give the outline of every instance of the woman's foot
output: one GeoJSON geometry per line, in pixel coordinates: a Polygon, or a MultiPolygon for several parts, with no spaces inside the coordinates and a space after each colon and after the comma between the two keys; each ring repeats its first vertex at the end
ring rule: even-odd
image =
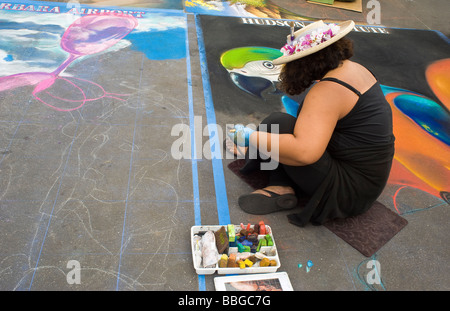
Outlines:
{"type": "Polygon", "coordinates": [[[293,188],[288,186],[269,186],[262,189],[259,189],[253,192],[254,193],[258,193],[271,197],[271,194],[268,192],[264,190],[266,190],[270,191],[279,195],[290,194],[295,194],[295,192],[293,188]]]}

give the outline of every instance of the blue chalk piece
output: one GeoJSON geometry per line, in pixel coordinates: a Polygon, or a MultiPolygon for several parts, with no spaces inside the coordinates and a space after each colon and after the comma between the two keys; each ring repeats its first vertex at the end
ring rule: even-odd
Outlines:
{"type": "Polygon", "coordinates": [[[241,243],[237,242],[238,252],[240,253],[245,252],[246,249],[245,248],[241,243]]]}
{"type": "Polygon", "coordinates": [[[314,264],[311,260],[308,260],[306,268],[306,272],[308,273],[309,272],[311,268],[314,264]]]}
{"type": "Polygon", "coordinates": [[[242,245],[251,247],[253,244],[253,243],[247,240],[243,240],[241,243],[242,245]]]}
{"type": "Polygon", "coordinates": [[[298,268],[302,268],[303,265],[300,263],[298,264],[298,268]]]}

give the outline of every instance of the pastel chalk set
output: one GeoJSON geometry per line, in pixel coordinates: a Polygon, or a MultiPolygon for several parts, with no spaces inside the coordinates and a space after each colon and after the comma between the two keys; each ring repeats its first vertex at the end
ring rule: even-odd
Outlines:
{"type": "Polygon", "coordinates": [[[204,275],[217,273],[223,274],[273,273],[277,271],[280,266],[280,262],[276,246],[271,227],[264,224],[262,221],[254,225],[248,224],[232,225],[209,225],[195,226],[191,227],[191,244],[194,267],[197,274],[204,275]]]}

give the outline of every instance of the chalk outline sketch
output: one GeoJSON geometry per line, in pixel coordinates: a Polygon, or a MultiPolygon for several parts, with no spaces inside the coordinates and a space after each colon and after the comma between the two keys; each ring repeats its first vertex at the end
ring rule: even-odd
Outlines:
{"type": "MultiPolygon", "coordinates": [[[[167,112],[174,121],[184,123],[187,118],[186,112],[176,105],[185,103],[179,95],[169,100],[155,88],[149,85],[144,89],[137,87],[127,86],[137,93],[136,97],[152,98],[151,103],[134,102],[136,98],[129,99],[103,113],[89,128],[77,130],[83,115],[73,114],[74,119],[78,116],[79,120],[73,120],[60,129],[63,135],[69,137],[72,142],[62,151],[58,168],[51,175],[48,192],[39,208],[40,219],[28,252],[18,253],[2,258],[0,262],[5,271],[9,271],[11,267],[21,263],[21,278],[17,280],[14,290],[31,287],[33,282],[29,277],[34,277],[35,273],[42,270],[54,270],[65,276],[66,271],[57,266],[38,265],[36,248],[44,244],[45,238],[42,227],[49,226],[52,215],[60,219],[75,215],[89,240],[100,247],[106,254],[115,258],[125,253],[133,239],[139,239],[136,243],[152,239],[152,235],[163,236],[155,243],[151,254],[145,254],[144,265],[136,275],[129,275],[137,272],[119,273],[116,269],[107,267],[97,268],[83,265],[81,270],[99,273],[117,279],[117,287],[123,287],[127,289],[139,289],[160,288],[168,283],[164,273],[168,270],[166,266],[176,221],[175,215],[179,208],[180,168],[183,162],[178,160],[175,168],[167,152],[162,149],[152,149],[153,153],[145,162],[151,161],[150,164],[132,166],[132,158],[130,162],[130,183],[127,192],[130,197],[141,187],[148,187],[148,184],[156,184],[165,189],[168,201],[151,200],[157,204],[163,204],[169,206],[164,211],[163,217],[123,232],[123,240],[119,253],[97,236],[91,218],[90,206],[85,205],[85,201],[77,198],[77,188],[87,190],[92,200],[109,205],[123,202],[102,198],[101,193],[105,192],[104,178],[105,174],[95,168],[94,162],[100,160],[98,152],[113,137],[109,137],[114,124],[110,124],[106,119],[115,111],[122,107],[136,111],[136,119],[143,114],[151,115],[156,114],[156,118],[167,118],[167,112]],[[64,176],[81,178],[73,186],[68,197],[61,202],[58,196],[64,176]],[[94,158],[87,161],[84,174],[80,157],[82,148],[94,139],[101,143],[89,155],[94,158]],[[175,183],[159,175],[155,170],[161,165],[168,165],[176,170],[175,183]],[[74,174],[66,172],[68,161],[71,156],[78,159],[74,174]],[[52,204],[46,200],[53,201],[53,210],[47,206],[52,204]],[[51,197],[55,195],[58,192],[54,201],[51,197]]],[[[116,147],[126,152],[136,153],[143,147],[132,139],[116,147]]],[[[77,83],[87,82],[90,88],[103,89],[97,84],[80,78],[66,77],[77,83]]],[[[4,190],[0,192],[0,198],[8,192],[12,174],[4,190]]],[[[36,75],[36,80],[48,77],[48,73],[43,75],[36,75]]],[[[6,173],[11,173],[11,166],[5,163],[6,173]]],[[[107,93],[105,97],[117,98],[117,94],[107,93]]],[[[146,57],[142,54],[141,72],[146,57]]],[[[86,98],[86,101],[103,98],[86,98]]],[[[59,68],[71,62],[66,61],[59,68]]],[[[49,78],[59,80],[59,76],[49,78]]],[[[136,244],[131,248],[136,252],[136,244]]],[[[179,15],[184,22],[184,15],[179,15]]],[[[101,163],[107,165],[109,161],[101,163]]],[[[52,97],[58,99],[57,95],[52,97]]]]}

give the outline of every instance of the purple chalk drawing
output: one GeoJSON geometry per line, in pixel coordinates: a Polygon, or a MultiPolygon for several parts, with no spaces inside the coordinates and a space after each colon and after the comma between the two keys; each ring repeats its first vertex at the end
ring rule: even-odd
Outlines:
{"type": "Polygon", "coordinates": [[[131,32],[138,24],[136,18],[131,15],[119,14],[99,14],[83,16],[78,19],[67,28],[62,37],[60,44],[61,48],[69,53],[69,57],[54,71],[50,73],[40,72],[29,72],[0,77],[0,92],[17,88],[19,87],[36,85],[32,93],[33,97],[49,107],[59,111],[72,111],[81,108],[86,102],[97,100],[104,97],[110,97],[122,100],[119,96],[127,96],[127,94],[108,93],[99,85],[93,82],[79,78],[69,77],[63,77],[59,75],[74,61],[83,56],[95,54],[104,51],[113,46],[131,32]],[[79,94],[76,99],[70,99],[54,95],[48,91],[57,81],[58,84],[67,83],[75,92],[79,94]],[[41,97],[53,98],[65,102],[78,104],[76,107],[66,108],[62,108],[51,105],[47,100],[41,97]],[[99,90],[99,96],[87,96],[82,87],[84,83],[99,90]]]}

